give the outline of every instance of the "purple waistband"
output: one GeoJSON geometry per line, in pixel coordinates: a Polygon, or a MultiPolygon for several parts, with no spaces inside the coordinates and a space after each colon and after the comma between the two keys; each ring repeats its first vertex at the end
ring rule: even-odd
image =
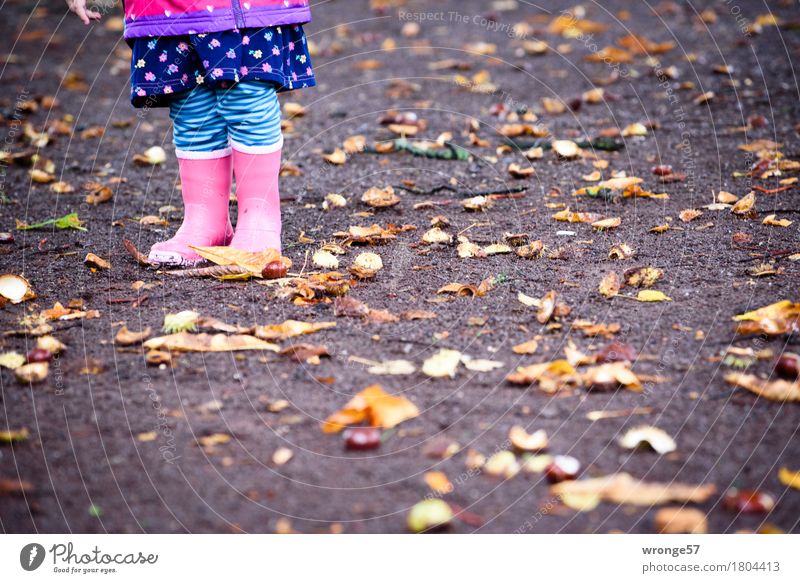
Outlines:
{"type": "Polygon", "coordinates": [[[232,9],[216,9],[213,14],[202,12],[187,14],[177,17],[168,17],[159,15],[138,17],[134,20],[126,20],[124,38],[131,38],[157,36],[174,36],[187,34],[216,32],[238,28],[258,28],[294,24],[303,24],[311,21],[311,12],[308,6],[286,7],[256,7],[239,16],[241,24],[237,25],[237,16],[232,9]]]}

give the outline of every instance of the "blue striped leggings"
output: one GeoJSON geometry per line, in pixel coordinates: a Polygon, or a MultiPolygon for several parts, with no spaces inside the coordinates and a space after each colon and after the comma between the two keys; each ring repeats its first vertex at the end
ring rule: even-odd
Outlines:
{"type": "Polygon", "coordinates": [[[232,147],[239,151],[254,154],[274,152],[282,148],[281,117],[279,104],[274,86],[270,83],[258,81],[242,81],[225,88],[211,88],[201,85],[183,95],[176,96],[170,103],[170,117],[173,122],[173,134],[177,158],[202,159],[212,159],[229,155],[232,147]]]}

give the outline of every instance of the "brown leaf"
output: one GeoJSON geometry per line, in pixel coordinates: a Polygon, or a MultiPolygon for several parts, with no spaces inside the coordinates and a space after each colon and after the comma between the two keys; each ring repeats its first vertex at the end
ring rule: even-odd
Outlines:
{"type": "Polygon", "coordinates": [[[119,346],[128,346],[141,343],[151,335],[151,328],[147,327],[143,330],[139,332],[133,332],[128,329],[126,325],[123,325],[118,331],[115,337],[115,344],[119,346]]]}
{"type": "Polygon", "coordinates": [[[609,272],[604,276],[599,285],[599,293],[607,298],[611,298],[617,295],[619,292],[621,285],[618,275],[614,272],[609,272]]]}

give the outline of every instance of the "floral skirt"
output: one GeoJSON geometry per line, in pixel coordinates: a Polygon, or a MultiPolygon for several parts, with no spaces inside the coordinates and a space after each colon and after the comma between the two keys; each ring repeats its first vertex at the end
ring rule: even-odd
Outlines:
{"type": "Polygon", "coordinates": [[[301,25],[284,25],[259,29],[253,28],[237,29],[213,33],[128,39],[132,49],[131,78],[131,102],[135,108],[166,107],[173,95],[189,91],[200,85],[226,84],[243,80],[259,80],[274,83],[277,91],[286,91],[315,85],[305,34],[301,25]]]}

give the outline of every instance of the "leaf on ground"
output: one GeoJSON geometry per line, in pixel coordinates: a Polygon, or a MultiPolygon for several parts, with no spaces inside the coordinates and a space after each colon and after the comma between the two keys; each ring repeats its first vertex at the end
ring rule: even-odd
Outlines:
{"type": "Polygon", "coordinates": [[[454,378],[458,367],[462,358],[462,353],[455,350],[443,349],[424,361],[422,368],[422,372],[428,376],[435,378],[446,378],[444,377],[454,378]]]}
{"type": "Polygon", "coordinates": [[[737,334],[750,334],[761,333],[769,335],[777,335],[795,332],[800,330],[800,303],[793,303],[786,299],[734,317],[734,321],[743,322],[737,326],[737,334]]]}
{"type": "Polygon", "coordinates": [[[337,322],[322,322],[312,323],[289,319],[280,324],[275,324],[263,326],[257,326],[254,332],[254,336],[263,340],[274,341],[279,341],[298,336],[311,334],[323,330],[335,327],[337,322]]]}
{"type": "Polygon", "coordinates": [[[381,386],[376,384],[368,387],[357,394],[340,410],[328,417],[321,426],[324,433],[334,433],[342,431],[346,426],[357,424],[366,421],[373,427],[391,428],[406,420],[419,416],[419,409],[407,398],[386,393],[381,386]]]}
{"type": "Polygon", "coordinates": [[[637,295],[636,299],[641,302],[652,302],[671,301],[671,298],[665,295],[663,292],[655,290],[651,290],[640,290],[637,295]]]}
{"type": "Polygon", "coordinates": [[[550,393],[564,389],[577,386],[580,379],[576,370],[567,360],[557,360],[550,362],[540,363],[518,368],[515,372],[507,376],[507,380],[514,384],[529,385],[537,382],[541,389],[550,393]]]}
{"type": "Polygon", "coordinates": [[[0,366],[9,369],[15,369],[23,365],[27,362],[27,358],[24,355],[14,351],[10,351],[0,354],[0,366]]]}
{"type": "Polygon", "coordinates": [[[371,187],[362,194],[361,201],[371,207],[376,208],[386,208],[394,206],[400,203],[401,199],[396,194],[393,187],[390,185],[382,189],[377,187],[371,187]]]}
{"type": "Polygon", "coordinates": [[[581,376],[581,380],[586,387],[601,390],[615,390],[620,386],[635,392],[642,392],[642,384],[639,378],[629,367],[628,362],[614,362],[588,368],[581,376]]]}
{"type": "Polygon", "coordinates": [[[728,383],[746,389],[759,396],[770,400],[782,402],[800,401],[800,380],[792,381],[781,379],[769,380],[760,378],[754,375],[736,372],[732,372],[725,375],[724,379],[728,383]]]}
{"type": "Polygon", "coordinates": [[[258,252],[245,251],[226,246],[207,247],[191,246],[201,257],[218,265],[224,266],[231,265],[235,265],[242,268],[255,275],[260,276],[268,264],[277,261],[281,262],[286,268],[291,267],[291,260],[280,255],[279,251],[272,249],[268,249],[258,252]]]}
{"type": "Polygon", "coordinates": [[[279,351],[279,354],[283,356],[289,356],[294,360],[298,362],[319,365],[321,356],[330,356],[327,347],[319,345],[313,345],[305,343],[298,343],[286,347],[279,351]]]}
{"type": "Polygon", "coordinates": [[[536,431],[530,435],[521,425],[515,425],[510,429],[508,437],[511,443],[516,449],[526,452],[535,452],[544,450],[548,448],[549,442],[546,431],[542,429],[536,431]]]}
{"type": "Polygon", "coordinates": [[[485,359],[478,359],[472,358],[466,355],[462,355],[462,362],[466,369],[475,372],[490,372],[504,366],[504,362],[485,359]]]}
{"type": "Polygon", "coordinates": [[[205,333],[193,334],[186,332],[181,332],[174,334],[153,338],[144,342],[144,347],[151,350],[168,350],[180,352],[222,352],[246,350],[267,350],[275,352],[281,350],[279,346],[249,335],[239,334],[228,335],[224,334],[209,334],[205,333]]]}
{"type": "Polygon", "coordinates": [[[796,490],[800,490],[800,471],[794,471],[782,466],[778,472],[778,481],[785,486],[792,488],[796,490]]]}
{"type": "Polygon", "coordinates": [[[23,428],[19,430],[0,430],[0,444],[9,444],[27,440],[29,436],[29,432],[27,428],[23,428]]]}
{"type": "Polygon", "coordinates": [[[383,375],[394,375],[401,376],[413,374],[416,370],[416,366],[412,362],[405,360],[390,360],[372,365],[368,370],[369,374],[383,375]]]}
{"type": "Polygon", "coordinates": [[[689,507],[666,507],[658,510],[655,515],[654,520],[656,530],[660,533],[665,534],[706,534],[708,531],[708,524],[706,516],[701,510],[689,507]]]}
{"type": "Polygon", "coordinates": [[[512,347],[512,351],[517,354],[533,354],[537,351],[538,347],[538,340],[530,340],[517,345],[512,347]]]}
{"type": "Polygon", "coordinates": [[[626,449],[636,449],[643,445],[646,445],[656,452],[663,455],[675,451],[677,446],[673,438],[663,430],[656,427],[648,426],[640,426],[628,430],[619,440],[620,446],[626,449]]]}
{"type": "Polygon", "coordinates": [[[127,325],[123,325],[118,331],[115,337],[115,344],[119,346],[128,346],[141,343],[151,335],[151,328],[147,327],[143,330],[139,332],[135,332],[128,330],[127,325]]]}
{"type": "Polygon", "coordinates": [[[619,292],[621,285],[619,277],[615,272],[608,272],[601,281],[599,285],[599,293],[606,298],[611,298],[617,295],[619,292]]]}
{"type": "Polygon", "coordinates": [[[442,495],[450,493],[455,489],[445,473],[440,471],[427,471],[423,476],[425,482],[432,491],[437,494],[442,495]]]}
{"type": "Polygon", "coordinates": [[[716,493],[716,486],[712,484],[694,485],[676,482],[664,483],[645,482],[636,479],[627,473],[617,473],[601,477],[584,480],[573,480],[561,482],[550,487],[550,493],[557,496],[570,495],[597,495],[603,500],[617,504],[629,504],[639,506],[651,506],[671,502],[688,502],[703,503],[716,493]]]}

